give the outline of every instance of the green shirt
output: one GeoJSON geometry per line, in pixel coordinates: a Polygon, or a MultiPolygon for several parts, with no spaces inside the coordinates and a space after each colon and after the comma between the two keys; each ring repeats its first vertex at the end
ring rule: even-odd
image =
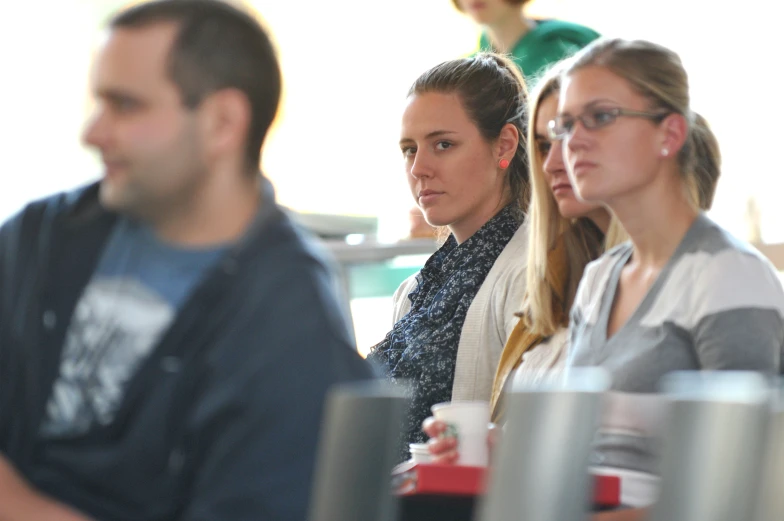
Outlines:
{"type": "MultiPolygon", "coordinates": [[[[573,54],[600,36],[597,32],[587,27],[572,23],[558,20],[537,20],[534,28],[521,37],[510,52],[511,57],[521,70],[528,84],[531,85],[547,67],[573,54]]],[[[480,38],[479,50],[496,52],[485,31],[480,38]]]]}

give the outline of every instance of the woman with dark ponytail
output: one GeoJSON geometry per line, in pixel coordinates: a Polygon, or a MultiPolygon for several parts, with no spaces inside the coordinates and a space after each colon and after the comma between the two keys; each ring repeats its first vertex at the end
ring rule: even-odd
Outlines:
{"type": "Polygon", "coordinates": [[[404,427],[405,442],[401,447],[401,460],[408,458],[408,443],[425,441],[421,426],[433,404],[455,400],[489,401],[493,379],[503,346],[516,324],[525,288],[525,262],[528,240],[522,223],[530,195],[526,144],[527,92],[520,72],[509,59],[496,55],[483,53],[472,57],[445,62],[423,73],[411,87],[402,119],[400,147],[411,192],[429,224],[447,229],[450,235],[419,273],[404,282],[393,297],[394,325],[383,341],[373,347],[368,359],[378,364],[392,381],[408,383],[412,392],[412,404],[404,427]]]}

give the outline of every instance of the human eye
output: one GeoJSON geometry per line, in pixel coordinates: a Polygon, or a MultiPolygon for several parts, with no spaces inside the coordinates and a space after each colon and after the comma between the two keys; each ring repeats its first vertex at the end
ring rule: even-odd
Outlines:
{"type": "Polygon", "coordinates": [[[536,144],[538,152],[541,157],[546,157],[549,152],[551,148],[552,144],[549,140],[541,139],[542,140],[537,140],[536,144]]]}
{"type": "Polygon", "coordinates": [[[589,111],[588,115],[594,128],[605,126],[615,121],[617,114],[617,110],[613,108],[601,108],[597,107],[589,111]]]}
{"type": "Polygon", "coordinates": [[[561,140],[570,135],[574,127],[575,119],[571,116],[563,115],[557,117],[548,123],[548,134],[552,140],[561,140]]]}
{"type": "Polygon", "coordinates": [[[112,96],[108,101],[113,110],[119,113],[131,113],[137,110],[141,107],[141,103],[136,99],[132,97],[118,95],[116,96],[112,96]]]}
{"type": "Polygon", "coordinates": [[[413,156],[416,152],[416,148],[412,146],[402,146],[401,148],[401,152],[405,159],[413,156]]]}
{"type": "Polygon", "coordinates": [[[452,147],[454,145],[450,142],[446,141],[438,141],[435,146],[436,150],[446,150],[452,147]]]}

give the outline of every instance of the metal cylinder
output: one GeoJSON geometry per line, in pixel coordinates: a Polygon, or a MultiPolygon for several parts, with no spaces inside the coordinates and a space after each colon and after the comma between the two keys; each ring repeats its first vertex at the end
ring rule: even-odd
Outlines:
{"type": "Polygon", "coordinates": [[[588,472],[589,457],[598,422],[602,395],[609,387],[610,379],[606,371],[599,368],[573,368],[522,388],[515,387],[508,396],[507,418],[499,445],[495,448],[487,492],[478,509],[478,520],[483,521],[574,521],[585,518],[590,504],[590,478],[588,472]]]}
{"type": "Polygon", "coordinates": [[[329,394],[326,402],[311,497],[308,521],[390,521],[396,517],[396,503],[391,492],[391,470],[395,462],[403,417],[408,405],[408,399],[400,389],[385,382],[374,381],[336,386],[329,394]]]}
{"type": "Polygon", "coordinates": [[[766,451],[764,459],[763,477],[760,486],[760,500],[757,521],[779,521],[784,520],[784,380],[779,380],[775,386],[771,408],[771,414],[766,451]]]}
{"type": "Polygon", "coordinates": [[[662,380],[662,390],[669,400],[668,419],[664,431],[661,464],[661,487],[659,499],[653,507],[650,519],[654,521],[739,521],[753,518],[754,507],[757,502],[769,415],[769,384],[761,374],[749,372],[704,371],[671,373],[662,380]]]}

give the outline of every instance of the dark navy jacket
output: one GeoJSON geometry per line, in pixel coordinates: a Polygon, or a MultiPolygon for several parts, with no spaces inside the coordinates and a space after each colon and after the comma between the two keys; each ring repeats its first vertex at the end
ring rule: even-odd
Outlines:
{"type": "Polygon", "coordinates": [[[59,370],[61,350],[73,310],[93,272],[117,217],[99,206],[97,185],[34,202],[0,228],[0,450],[35,488],[100,520],[244,520],[295,521],[305,519],[324,396],[331,384],[371,377],[370,367],[357,354],[333,289],[332,273],[313,244],[298,231],[276,205],[271,187],[266,180],[261,212],[243,241],[228,253],[193,292],[153,352],[130,381],[114,422],[74,439],[51,441],[37,435],[51,389],[59,370]]]}

